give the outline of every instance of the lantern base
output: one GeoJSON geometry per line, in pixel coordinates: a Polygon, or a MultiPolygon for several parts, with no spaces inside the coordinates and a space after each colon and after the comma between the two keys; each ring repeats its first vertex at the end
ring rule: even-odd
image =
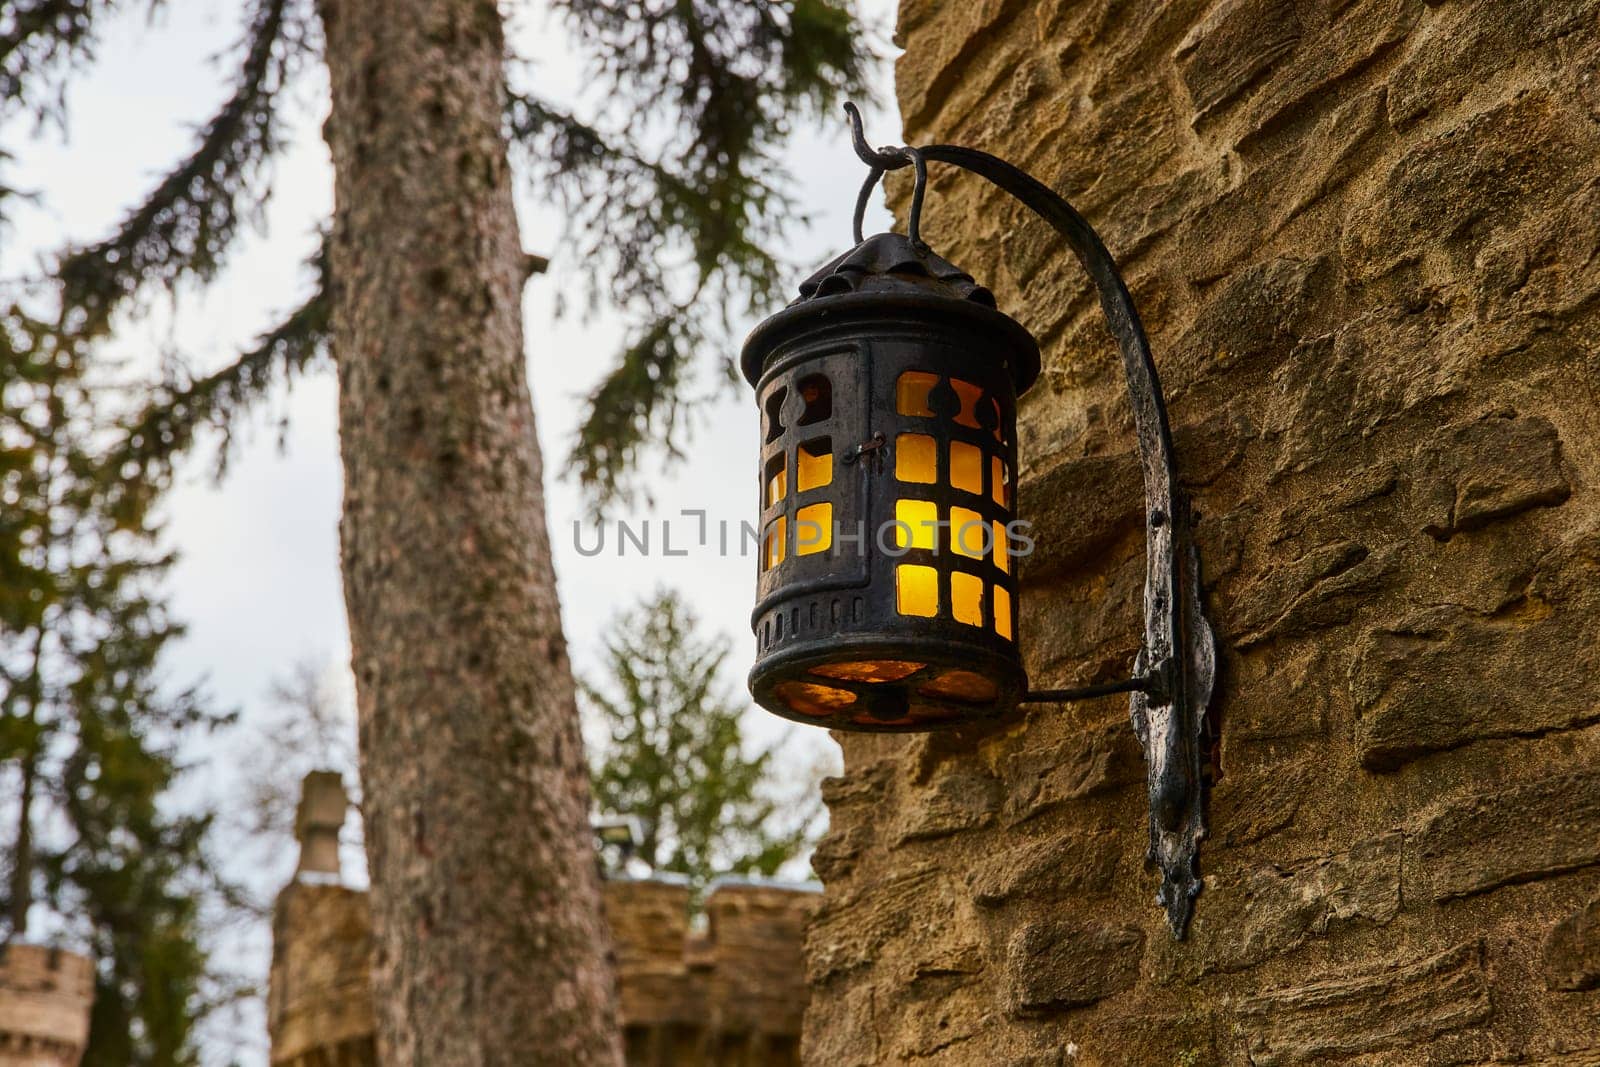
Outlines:
{"type": "Polygon", "coordinates": [[[1026,690],[1026,675],[1014,659],[961,646],[957,652],[935,640],[887,642],[879,638],[853,640],[848,637],[763,658],[749,678],[750,691],[762,708],[794,721],[832,729],[868,732],[925,732],[1013,718],[1026,690]]]}

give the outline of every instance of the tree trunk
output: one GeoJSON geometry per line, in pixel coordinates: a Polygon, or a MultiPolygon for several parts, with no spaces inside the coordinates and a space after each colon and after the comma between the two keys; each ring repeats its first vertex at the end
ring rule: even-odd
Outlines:
{"type": "Polygon", "coordinates": [[[337,174],[333,269],[344,469],[343,562],[357,688],[376,950],[374,973],[380,1061],[389,1067],[533,1064],[587,1065],[620,1063],[609,936],[601,915],[597,863],[588,828],[589,794],[543,509],[541,469],[522,347],[520,296],[527,270],[517,231],[502,124],[504,30],[494,0],[321,0],[333,105],[326,130],[337,174]]]}

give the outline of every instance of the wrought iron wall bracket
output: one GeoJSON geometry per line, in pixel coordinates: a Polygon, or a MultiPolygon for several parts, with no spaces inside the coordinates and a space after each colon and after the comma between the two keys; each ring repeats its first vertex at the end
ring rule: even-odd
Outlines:
{"type": "Polygon", "coordinates": [[[1130,680],[1077,689],[1031,691],[1026,702],[1057,702],[1130,692],[1130,717],[1146,758],[1149,811],[1148,862],[1161,871],[1158,895],[1174,938],[1183,939],[1202,883],[1196,868],[1199,841],[1205,836],[1202,757],[1204,721],[1215,677],[1215,641],[1202,607],[1199,558],[1189,501],[1178,484],[1171,433],[1161,387],[1144,329],[1116,264],[1097,233],[1067,201],[1027,173],[993,155],[955,145],[899,146],[872,150],[865,141],[859,111],[847,104],[856,154],[871,168],[856,205],[854,228],[858,244],[869,194],[886,172],[911,166],[916,176],[907,233],[920,244],[927,161],[947,163],[983,177],[1033,211],[1063,237],[1096,286],[1108,325],[1120,347],[1134,419],[1146,504],[1147,572],[1144,597],[1144,637],[1130,680]]]}

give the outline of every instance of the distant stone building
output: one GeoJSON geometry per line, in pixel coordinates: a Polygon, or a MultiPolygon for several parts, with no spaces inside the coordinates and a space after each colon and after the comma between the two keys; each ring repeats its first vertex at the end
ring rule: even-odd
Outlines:
{"type": "MultiPolygon", "coordinates": [[[[949,736],[846,736],[844,776],[825,785],[832,827],[813,864],[827,887],[808,940],[807,1063],[1123,1067],[1209,1065],[1600,1065],[1600,101],[1600,3],[1586,0],[902,0],[897,90],[907,141],[963,143],[1016,161],[1075,201],[1119,258],[1149,330],[1172,414],[1180,471],[1194,498],[1220,664],[1201,893],[1188,941],[1171,941],[1148,870],[1144,768],[1123,697],[1034,710],[1019,724],[949,736]]],[[[1086,276],[1047,228],[976,177],[934,165],[922,233],[936,251],[972,273],[1042,341],[1045,374],[1022,405],[1021,515],[1035,522],[1036,551],[1021,573],[1021,640],[1035,686],[1085,684],[1126,676],[1140,634],[1144,507],[1121,368],[1086,276]]],[[[894,187],[903,219],[909,181],[894,187]]]]}
{"type": "Polygon", "coordinates": [[[44,947],[18,944],[0,948],[0,1067],[77,1067],[87,1043],[94,984],[93,961],[82,955],[44,947]]]}
{"type": "MultiPolygon", "coordinates": [[[[651,880],[612,880],[604,884],[604,904],[616,945],[620,1013],[629,1067],[793,1067],[799,1063],[799,1040],[807,993],[801,954],[805,924],[819,897],[806,889],[732,882],[716,885],[706,898],[704,929],[690,927],[690,890],[680,883],[651,880]]],[[[328,883],[337,872],[337,853],[323,838],[343,823],[343,793],[334,780],[308,780],[300,824],[302,855],[300,876],[281,893],[276,904],[268,1018],[273,1067],[376,1067],[371,996],[369,911],[365,893],[328,883]]]]}

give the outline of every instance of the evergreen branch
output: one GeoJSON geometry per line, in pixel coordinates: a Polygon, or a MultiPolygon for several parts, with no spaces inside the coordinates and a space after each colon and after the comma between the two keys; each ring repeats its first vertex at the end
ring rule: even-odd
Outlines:
{"type": "Polygon", "coordinates": [[[862,93],[870,55],[854,16],[842,0],[749,0],[743,4],[687,0],[642,5],[625,0],[557,0],[556,6],[593,55],[597,78],[616,98],[649,101],[649,106],[611,112],[616,127],[602,130],[525,96],[512,98],[507,123],[512,141],[526,150],[534,175],[564,209],[574,261],[584,265],[591,307],[602,286],[638,327],[614,370],[592,394],[568,464],[600,511],[631,498],[639,480],[633,469],[646,448],[660,446],[669,461],[679,458],[680,405],[695,350],[724,337],[734,316],[767,310],[782,293],[779,225],[796,210],[778,155],[798,116],[823,114],[848,93],[862,93]],[[663,124],[669,133],[649,158],[631,145],[658,136],[663,124]]]}
{"type": "Polygon", "coordinates": [[[230,453],[234,423],[276,381],[304,371],[328,353],[332,302],[326,238],[312,261],[316,286],[311,296],[229,365],[202,377],[165,384],[155,391],[154,397],[124,426],[121,441],[113,450],[110,463],[128,492],[127,505],[136,504],[133,493],[153,493],[166,482],[175,458],[190,448],[201,426],[220,431],[219,475],[230,453]]]}
{"type": "MultiPolygon", "coordinates": [[[[69,65],[75,59],[86,54],[92,42],[95,15],[107,13],[115,4],[106,0],[36,0],[32,3],[14,8],[0,18],[0,116],[28,106],[28,100],[47,80],[52,67],[69,65]]],[[[52,109],[40,108],[41,114],[52,109]]]]}
{"type": "Polygon", "coordinates": [[[250,208],[265,198],[257,189],[260,174],[278,146],[276,97],[286,82],[304,33],[289,31],[298,25],[298,0],[257,0],[246,35],[247,47],[234,92],[204,128],[195,150],[158,184],[142,204],[127,215],[114,234],[93,245],[66,254],[56,269],[62,288],[62,327],[76,337],[96,337],[106,332],[115,309],[153,281],[170,289],[187,276],[206,281],[214,276],[250,208]]]}

